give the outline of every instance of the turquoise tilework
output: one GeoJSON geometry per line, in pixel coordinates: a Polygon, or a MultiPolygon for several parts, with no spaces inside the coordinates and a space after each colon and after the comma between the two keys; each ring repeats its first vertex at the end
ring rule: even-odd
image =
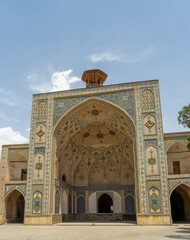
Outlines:
{"type": "Polygon", "coordinates": [[[94,94],[85,96],[81,96],[64,98],[58,98],[54,100],[54,116],[53,120],[54,124],[55,125],[59,118],[70,109],[73,107],[86,99],[95,97],[100,99],[107,100],[116,104],[126,110],[134,120],[135,116],[134,103],[134,91],[132,90],[126,90],[128,91],[114,92],[110,93],[94,94]]]}

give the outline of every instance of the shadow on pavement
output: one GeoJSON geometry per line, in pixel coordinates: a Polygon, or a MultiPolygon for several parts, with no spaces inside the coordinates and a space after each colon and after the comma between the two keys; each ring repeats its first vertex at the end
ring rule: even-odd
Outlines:
{"type": "Polygon", "coordinates": [[[165,236],[166,238],[177,239],[181,239],[190,240],[190,228],[184,228],[180,227],[179,229],[178,227],[176,233],[178,233],[178,235],[169,235],[165,236]]]}

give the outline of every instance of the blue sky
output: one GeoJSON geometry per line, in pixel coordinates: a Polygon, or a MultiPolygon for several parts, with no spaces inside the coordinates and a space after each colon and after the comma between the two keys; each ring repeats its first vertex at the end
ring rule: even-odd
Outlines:
{"type": "Polygon", "coordinates": [[[85,84],[80,79],[84,70],[98,68],[109,75],[105,84],[114,84],[144,80],[159,79],[164,132],[189,131],[178,124],[177,119],[178,112],[185,105],[189,104],[190,86],[190,19],[189,15],[190,5],[190,0],[161,0],[157,1],[149,0],[72,0],[16,0],[0,0],[0,7],[0,138],[0,144],[23,143],[28,141],[31,114],[32,94],[49,91],[79,88],[84,88],[85,84]]]}

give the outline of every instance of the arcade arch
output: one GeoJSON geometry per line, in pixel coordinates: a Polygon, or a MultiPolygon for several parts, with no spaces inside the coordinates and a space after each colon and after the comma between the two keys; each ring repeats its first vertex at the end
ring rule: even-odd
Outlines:
{"type": "Polygon", "coordinates": [[[180,184],[173,190],[170,196],[171,207],[171,211],[173,222],[184,221],[189,221],[190,219],[190,186],[188,186],[184,184],[180,184]]]}
{"type": "Polygon", "coordinates": [[[18,190],[15,189],[9,193],[5,200],[6,204],[6,217],[7,223],[23,223],[24,221],[24,213],[25,203],[25,199],[22,193],[18,190]]]}

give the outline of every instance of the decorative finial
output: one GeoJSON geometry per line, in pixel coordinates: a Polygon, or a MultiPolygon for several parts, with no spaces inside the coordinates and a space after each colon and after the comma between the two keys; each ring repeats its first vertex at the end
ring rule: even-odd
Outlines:
{"type": "Polygon", "coordinates": [[[88,70],[83,73],[82,78],[83,81],[86,82],[86,86],[87,88],[91,88],[103,86],[103,84],[105,81],[107,77],[107,74],[102,71],[98,69],[91,69],[93,70],[88,70]]]}

